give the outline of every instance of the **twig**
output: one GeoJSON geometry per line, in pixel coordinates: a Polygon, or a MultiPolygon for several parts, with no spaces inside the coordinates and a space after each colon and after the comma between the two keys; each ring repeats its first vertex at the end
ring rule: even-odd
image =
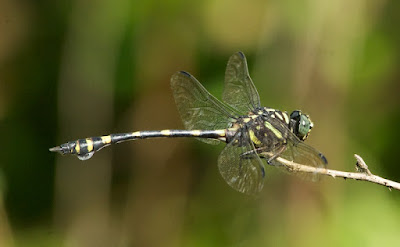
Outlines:
{"type": "Polygon", "coordinates": [[[359,155],[355,154],[355,157],[357,160],[356,168],[357,172],[347,172],[322,168],[318,168],[304,165],[292,162],[287,160],[280,157],[277,158],[278,161],[283,164],[289,169],[295,172],[301,172],[318,174],[330,176],[334,178],[339,177],[346,179],[351,179],[371,182],[377,184],[385,186],[390,190],[393,188],[400,191],[400,183],[389,180],[378,176],[371,173],[367,166],[363,160],[359,155]]]}

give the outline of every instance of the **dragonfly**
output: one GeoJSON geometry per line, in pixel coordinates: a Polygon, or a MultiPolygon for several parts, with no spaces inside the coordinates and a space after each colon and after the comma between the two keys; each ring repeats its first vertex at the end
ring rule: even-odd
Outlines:
{"type": "MultiPolygon", "coordinates": [[[[214,145],[222,142],[226,143],[218,158],[218,165],[219,171],[225,181],[234,189],[245,194],[254,195],[258,194],[264,186],[265,172],[265,163],[295,173],[283,164],[278,157],[304,165],[324,169],[328,163],[325,156],[314,148],[304,143],[313,127],[310,117],[299,110],[294,110],[290,115],[285,111],[261,106],[259,94],[249,74],[246,57],[241,51],[231,55],[226,68],[222,102],[208,92],[196,78],[187,72],[183,71],[176,72],[171,78],[171,87],[177,108],[186,130],[171,129],[161,130],[139,131],[91,137],[68,142],[49,149],[52,152],[75,155],[81,160],[86,160],[92,157],[94,153],[109,145],[133,140],[153,138],[166,138],[193,137],[208,144],[214,145]]],[[[311,174],[311,179],[318,179],[318,174],[311,174]]]]}

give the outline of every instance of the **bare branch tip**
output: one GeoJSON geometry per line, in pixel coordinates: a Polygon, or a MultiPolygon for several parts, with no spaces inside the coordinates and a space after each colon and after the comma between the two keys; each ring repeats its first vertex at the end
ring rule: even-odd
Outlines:
{"type": "Polygon", "coordinates": [[[355,167],[357,172],[364,173],[370,176],[372,175],[372,174],[369,169],[362,157],[356,154],[354,154],[355,159],[356,157],[357,162],[355,167]]]}
{"type": "Polygon", "coordinates": [[[358,181],[366,181],[384,186],[390,190],[394,189],[400,191],[400,183],[383,178],[375,175],[371,173],[364,161],[359,155],[355,154],[354,156],[357,160],[356,168],[356,172],[351,172],[329,169],[322,169],[318,167],[312,167],[305,165],[296,163],[292,161],[287,160],[281,157],[277,157],[277,160],[285,167],[290,171],[298,172],[313,173],[330,176],[334,178],[339,177],[343,178],[344,180],[351,179],[358,181]]]}

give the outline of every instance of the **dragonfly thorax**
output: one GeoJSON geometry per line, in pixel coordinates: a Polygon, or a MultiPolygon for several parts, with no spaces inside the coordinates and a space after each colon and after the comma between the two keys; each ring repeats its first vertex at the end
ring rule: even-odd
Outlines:
{"type": "Polygon", "coordinates": [[[254,144],[255,147],[263,147],[267,149],[273,149],[277,146],[280,146],[285,143],[290,133],[289,125],[290,119],[286,112],[264,107],[265,108],[258,108],[246,115],[238,118],[231,124],[231,128],[228,129],[226,142],[230,142],[236,137],[236,141],[239,146],[243,143],[250,141],[254,144]]]}
{"type": "Polygon", "coordinates": [[[290,116],[285,112],[271,108],[264,107],[262,108],[258,108],[251,112],[247,115],[237,118],[230,126],[227,133],[226,141],[229,142],[235,139],[236,145],[250,141],[254,144],[255,147],[264,147],[267,149],[272,149],[287,142],[287,138],[291,135],[293,139],[292,132],[299,140],[303,141],[306,140],[313,126],[312,122],[308,115],[304,114],[298,110],[293,111],[290,116]]]}

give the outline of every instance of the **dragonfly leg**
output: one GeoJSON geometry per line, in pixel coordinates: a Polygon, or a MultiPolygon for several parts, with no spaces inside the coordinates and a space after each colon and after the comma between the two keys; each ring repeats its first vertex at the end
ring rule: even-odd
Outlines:
{"type": "Polygon", "coordinates": [[[277,150],[267,161],[268,164],[271,165],[272,165],[272,161],[278,157],[285,151],[287,147],[286,145],[287,144],[283,145],[277,149],[277,150]]]}
{"type": "MultiPolygon", "coordinates": [[[[254,154],[256,154],[258,155],[264,151],[265,147],[261,147],[253,150],[242,153],[240,156],[241,159],[252,159],[255,158],[250,155],[254,154]]],[[[265,175],[265,169],[263,165],[260,165],[260,169],[262,173],[262,176],[264,179],[265,175]]],[[[239,169],[241,175],[242,169],[242,162],[239,163],[239,169]]]]}
{"type": "Polygon", "coordinates": [[[266,147],[259,147],[261,148],[256,148],[256,149],[245,152],[240,155],[241,158],[244,159],[251,159],[254,158],[249,155],[256,154],[258,155],[265,151],[266,147]]]}
{"type": "MultiPolygon", "coordinates": [[[[258,155],[262,153],[266,148],[267,147],[261,147],[253,150],[242,153],[240,156],[241,159],[250,159],[255,158],[250,155],[254,154],[256,154],[258,155]]],[[[265,176],[265,170],[264,166],[260,165],[260,167],[262,174],[263,179],[265,176]]],[[[242,167],[241,161],[239,166],[240,172],[241,170],[241,165],[242,167]]]]}

